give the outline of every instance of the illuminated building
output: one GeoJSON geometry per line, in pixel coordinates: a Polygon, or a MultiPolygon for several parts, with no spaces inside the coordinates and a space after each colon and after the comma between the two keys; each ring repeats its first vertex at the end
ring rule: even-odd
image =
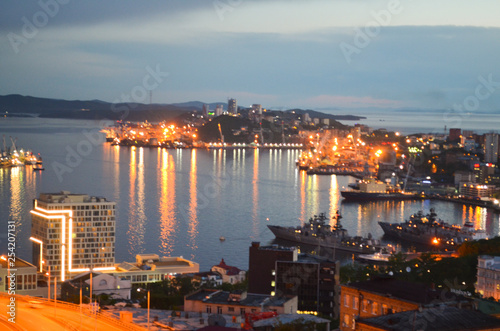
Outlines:
{"type": "Polygon", "coordinates": [[[276,286],[275,295],[298,296],[298,312],[308,314],[320,314],[323,316],[338,318],[338,296],[336,293],[336,288],[339,283],[339,263],[333,261],[315,256],[303,254],[300,254],[297,261],[276,261],[276,277],[275,284],[276,286]]]}
{"type": "Polygon", "coordinates": [[[32,225],[33,257],[33,263],[44,272],[48,272],[50,267],[51,276],[55,276],[62,282],[73,275],[87,271],[91,269],[97,271],[114,270],[115,256],[115,203],[107,201],[104,197],[93,197],[83,194],[71,194],[65,190],[59,193],[41,193],[38,199],[34,199],[34,207],[31,212],[32,218],[32,225]]]}
{"type": "Polygon", "coordinates": [[[476,197],[482,198],[491,197],[495,192],[495,185],[483,185],[475,183],[467,182],[462,182],[459,187],[459,191],[460,195],[467,197],[474,198],[478,198],[476,197]]]}
{"type": "Polygon", "coordinates": [[[18,257],[8,259],[8,256],[0,256],[0,292],[4,292],[8,293],[10,291],[16,294],[38,296],[45,294],[46,290],[44,291],[37,290],[37,267],[18,257]],[[15,277],[8,278],[11,274],[15,277]]]}
{"type": "MultiPolygon", "coordinates": [[[[340,304],[340,330],[381,330],[378,328],[371,329],[367,327],[361,328],[358,327],[358,321],[374,317],[388,315],[394,316],[398,313],[410,311],[428,310],[434,308],[439,308],[443,306],[467,308],[470,303],[461,296],[439,289],[437,290],[422,283],[416,283],[399,280],[391,278],[379,277],[371,280],[341,285],[340,304]]],[[[400,330],[397,325],[389,330],[400,330]]]]}
{"type": "Polygon", "coordinates": [[[484,298],[488,298],[492,297],[495,301],[500,299],[500,257],[496,257],[492,256],[483,255],[478,257],[477,276],[477,281],[475,285],[476,292],[480,294],[484,298]]]}
{"type": "Polygon", "coordinates": [[[484,135],[484,162],[489,163],[497,163],[498,159],[498,142],[499,138],[498,134],[494,133],[488,133],[484,135]]]}

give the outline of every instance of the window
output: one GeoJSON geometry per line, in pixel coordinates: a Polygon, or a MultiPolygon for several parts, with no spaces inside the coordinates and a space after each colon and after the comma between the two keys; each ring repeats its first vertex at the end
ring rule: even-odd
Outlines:
{"type": "Polygon", "coordinates": [[[234,312],[234,307],[228,307],[228,312],[234,312]]]}
{"type": "Polygon", "coordinates": [[[350,318],[349,314],[344,314],[343,319],[343,327],[349,327],[350,318]]]}
{"type": "Polygon", "coordinates": [[[347,295],[347,293],[344,297],[344,305],[345,307],[349,307],[350,305],[350,295],[347,295]]]}
{"type": "Polygon", "coordinates": [[[211,311],[211,306],[206,306],[206,313],[209,313],[210,315],[211,311]]]}
{"type": "Polygon", "coordinates": [[[367,312],[368,306],[368,301],[365,299],[363,299],[362,302],[362,310],[363,312],[367,312]]]}
{"type": "Polygon", "coordinates": [[[379,309],[378,305],[379,306],[377,302],[373,302],[372,305],[372,313],[373,315],[377,315],[379,314],[378,309],[379,309]]]}
{"type": "Polygon", "coordinates": [[[240,315],[244,315],[245,313],[245,308],[240,308],[240,315]]]}
{"type": "Polygon", "coordinates": [[[222,314],[222,308],[223,307],[219,306],[217,308],[217,314],[222,314]]]}
{"type": "Polygon", "coordinates": [[[358,310],[359,303],[359,299],[358,297],[354,297],[353,295],[352,307],[353,309],[358,310]]]}
{"type": "Polygon", "coordinates": [[[384,315],[388,314],[389,310],[389,308],[386,304],[382,304],[382,314],[384,315]]]}

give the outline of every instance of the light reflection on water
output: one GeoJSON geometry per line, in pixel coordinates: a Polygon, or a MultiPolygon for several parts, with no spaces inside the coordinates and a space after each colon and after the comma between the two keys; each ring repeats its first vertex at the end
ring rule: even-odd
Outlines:
{"type": "Polygon", "coordinates": [[[35,128],[18,136],[20,144],[43,154],[46,171],[34,173],[30,167],[0,169],[0,233],[4,235],[0,248],[5,253],[3,242],[8,219],[14,219],[18,225],[18,256],[31,262],[30,223],[29,211],[32,207],[32,199],[42,192],[68,191],[103,196],[117,203],[116,250],[116,262],[134,261],[137,253],[152,253],[193,258],[205,271],[224,258],[227,263],[243,268],[248,266],[248,249],[253,239],[267,245],[274,237],[267,228],[268,224],[296,226],[307,221],[313,215],[324,211],[330,218],[339,209],[342,215],[342,224],[351,235],[366,235],[370,233],[377,238],[383,236],[378,221],[401,222],[420,209],[426,212],[433,206],[439,217],[451,223],[462,224],[467,220],[473,221],[476,227],[485,228],[490,235],[499,235],[499,215],[482,207],[461,205],[440,201],[421,201],[349,203],[342,202],[339,191],[355,180],[349,177],[308,175],[296,169],[295,162],[300,152],[295,150],[168,150],[121,147],[104,144],[94,147],[93,152],[59,181],[52,167],[52,162],[65,163],[67,145],[73,148],[84,138],[78,125],[71,131],[71,121],[63,131],[54,136],[45,126],[41,133],[35,128]],[[227,238],[223,243],[218,240],[220,236],[227,238]]]}

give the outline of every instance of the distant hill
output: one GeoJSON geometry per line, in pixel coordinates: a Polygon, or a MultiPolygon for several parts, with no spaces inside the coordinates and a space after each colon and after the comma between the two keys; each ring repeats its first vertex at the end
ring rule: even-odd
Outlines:
{"type": "MultiPolygon", "coordinates": [[[[204,104],[206,104],[205,102],[197,101],[188,101],[190,102],[178,103],[174,103],[170,105],[175,106],[183,108],[196,108],[200,110],[201,110],[204,104]]],[[[219,102],[215,103],[210,103],[208,104],[210,109],[213,110],[215,109],[217,105],[223,105],[223,109],[227,111],[227,103],[222,102],[219,102]]]]}
{"type": "MultiPolygon", "coordinates": [[[[200,111],[205,103],[200,101],[191,101],[182,103],[164,104],[120,103],[116,104],[97,100],[67,100],[43,98],[14,94],[12,95],[0,96],[0,114],[7,114],[15,116],[35,116],[53,118],[96,119],[101,119],[135,121],[142,121],[147,120],[151,122],[158,122],[175,118],[187,112],[195,110],[200,111]]],[[[312,110],[293,109],[282,111],[269,109],[268,112],[278,112],[284,114],[289,114],[294,113],[300,115],[308,113],[311,118],[317,118],[321,119],[328,118],[332,120],[358,120],[366,117],[350,115],[334,115],[312,110]]],[[[209,103],[210,109],[214,110],[216,106],[222,104],[224,109],[227,110],[227,103],[221,102],[209,103]]]]}
{"type": "Polygon", "coordinates": [[[322,119],[326,118],[334,120],[356,120],[365,119],[367,118],[362,116],[348,115],[338,115],[328,114],[321,112],[313,110],[307,109],[308,110],[296,109],[289,109],[291,110],[287,110],[287,112],[294,112],[297,114],[303,115],[307,112],[311,118],[317,118],[322,119]]]}
{"type": "Polygon", "coordinates": [[[94,119],[100,120],[103,119],[113,120],[142,121],[147,120],[153,122],[157,122],[174,118],[186,112],[194,110],[192,107],[180,107],[172,105],[153,104],[148,105],[137,103],[123,103],[115,104],[97,100],[86,101],[76,100],[64,100],[15,95],[9,95],[5,96],[0,96],[0,114],[7,114],[20,116],[29,114],[35,116],[53,118],[94,119]]]}

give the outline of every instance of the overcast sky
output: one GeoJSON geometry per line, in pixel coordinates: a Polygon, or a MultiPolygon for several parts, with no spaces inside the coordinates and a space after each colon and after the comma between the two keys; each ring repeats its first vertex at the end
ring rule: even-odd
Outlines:
{"type": "Polygon", "coordinates": [[[500,0],[413,0],[388,1],[342,0],[284,0],[130,1],[116,0],[98,1],[54,0],[24,1],[4,0],[0,6],[0,95],[16,94],[65,99],[98,99],[110,102],[117,101],[149,102],[149,91],[147,96],[142,92],[152,90],[153,103],[170,103],[198,100],[206,102],[224,101],[229,97],[236,98],[241,106],[259,103],[266,107],[303,108],[360,108],[364,107],[448,109],[460,104],[478,111],[500,110],[500,0]]]}

